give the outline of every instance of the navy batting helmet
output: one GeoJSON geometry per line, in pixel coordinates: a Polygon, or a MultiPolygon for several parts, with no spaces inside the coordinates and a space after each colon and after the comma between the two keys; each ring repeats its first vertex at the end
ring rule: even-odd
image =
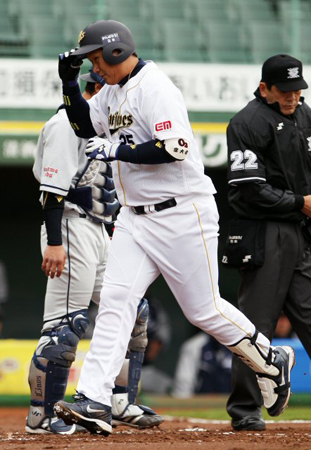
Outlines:
{"type": "Polygon", "coordinates": [[[74,55],[79,55],[83,58],[86,58],[86,54],[95,50],[102,48],[103,50],[103,58],[106,63],[113,65],[118,64],[122,62],[135,52],[135,45],[131,31],[122,23],[112,20],[100,20],[90,24],[80,32],[79,39],[80,48],[73,52],[74,55]],[[118,50],[118,54],[113,54],[114,50],[118,50]]]}

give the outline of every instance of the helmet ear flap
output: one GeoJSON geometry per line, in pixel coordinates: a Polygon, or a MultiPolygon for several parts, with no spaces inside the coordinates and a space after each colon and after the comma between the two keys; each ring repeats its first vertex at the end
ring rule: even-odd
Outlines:
{"type": "Polygon", "coordinates": [[[124,61],[135,52],[135,48],[131,45],[123,42],[115,42],[103,47],[103,60],[109,64],[114,65],[119,64],[124,61]]]}

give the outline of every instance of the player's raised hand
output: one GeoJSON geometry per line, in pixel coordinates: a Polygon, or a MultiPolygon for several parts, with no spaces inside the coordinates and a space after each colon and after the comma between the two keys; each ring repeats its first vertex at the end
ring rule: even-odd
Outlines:
{"type": "Polygon", "coordinates": [[[44,253],[42,265],[42,269],[48,277],[53,278],[56,276],[60,277],[64,269],[65,264],[67,256],[64,247],[61,245],[57,246],[53,246],[47,245],[44,253]]]}
{"type": "Polygon", "coordinates": [[[63,81],[68,82],[77,81],[80,70],[80,66],[84,63],[80,56],[75,55],[72,53],[76,50],[74,49],[69,50],[71,51],[59,54],[59,63],[58,68],[59,76],[63,81]]]}
{"type": "Polygon", "coordinates": [[[106,139],[96,136],[88,140],[85,152],[88,158],[92,160],[95,159],[103,161],[112,161],[119,158],[117,156],[118,154],[118,150],[121,142],[112,143],[106,139]]]}

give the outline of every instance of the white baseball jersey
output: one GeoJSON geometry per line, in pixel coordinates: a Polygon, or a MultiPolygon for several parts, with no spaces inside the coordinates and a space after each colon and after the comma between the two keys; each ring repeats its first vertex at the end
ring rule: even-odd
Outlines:
{"type": "Polygon", "coordinates": [[[113,142],[120,141],[126,144],[140,144],[154,139],[163,140],[171,138],[184,138],[190,142],[189,153],[185,161],[166,164],[150,165],[130,164],[120,161],[112,163],[114,180],[119,201],[123,205],[134,206],[158,203],[174,197],[202,193],[211,194],[215,193],[215,189],[210,179],[204,175],[204,169],[198,148],[191,129],[185,104],[180,91],[163,72],[159,70],[155,63],[149,61],[139,72],[122,87],[118,85],[105,85],[98,94],[89,101],[91,121],[98,135],[105,133],[108,139],[113,142]]]}
{"type": "MultiPolygon", "coordinates": [[[[113,161],[113,173],[119,200],[123,205],[117,219],[116,226],[109,253],[99,308],[91,346],[83,365],[77,390],[91,399],[106,405],[111,404],[111,394],[115,379],[120,371],[127,349],[127,345],[136,317],[137,305],[149,287],[161,273],[189,321],[217,339],[224,345],[233,345],[245,337],[254,335],[256,327],[236,308],[220,297],[218,285],[217,245],[218,241],[218,213],[214,196],[215,190],[210,178],[204,175],[204,168],[191,129],[181,93],[153,62],[149,62],[122,87],[105,85],[90,102],[90,117],[97,134],[105,133],[111,141],[140,144],[155,138],[161,140],[172,138],[186,139],[190,142],[188,156],[184,161],[152,165],[136,164],[113,161]],[[133,206],[150,206],[175,197],[176,205],[159,211],[152,207],[144,209],[146,214],[136,214],[133,206]]],[[[269,340],[259,333],[258,341],[262,348],[269,349],[269,340]]]]}

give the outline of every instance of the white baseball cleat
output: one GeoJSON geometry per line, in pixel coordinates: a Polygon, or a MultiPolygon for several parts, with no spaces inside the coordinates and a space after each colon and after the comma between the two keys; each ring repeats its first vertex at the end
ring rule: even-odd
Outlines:
{"type": "Polygon", "coordinates": [[[112,426],[115,427],[119,425],[132,427],[141,429],[148,428],[152,428],[159,425],[164,421],[163,417],[157,414],[150,408],[146,406],[128,403],[128,393],[123,393],[121,394],[114,394],[112,397],[112,426]]]}
{"type": "Polygon", "coordinates": [[[287,406],[291,395],[290,384],[290,373],[295,364],[295,353],[292,347],[285,346],[283,347],[276,347],[272,349],[271,362],[267,362],[267,366],[271,365],[278,369],[279,374],[275,375],[264,373],[256,373],[257,379],[263,398],[264,404],[270,416],[277,416],[281,414],[287,406]]]}
{"type": "Polygon", "coordinates": [[[35,426],[31,426],[28,420],[27,421],[25,429],[26,432],[32,434],[44,434],[51,433],[65,435],[70,435],[76,432],[76,425],[66,425],[63,420],[56,417],[51,418],[46,416],[39,424],[35,426]]]}

